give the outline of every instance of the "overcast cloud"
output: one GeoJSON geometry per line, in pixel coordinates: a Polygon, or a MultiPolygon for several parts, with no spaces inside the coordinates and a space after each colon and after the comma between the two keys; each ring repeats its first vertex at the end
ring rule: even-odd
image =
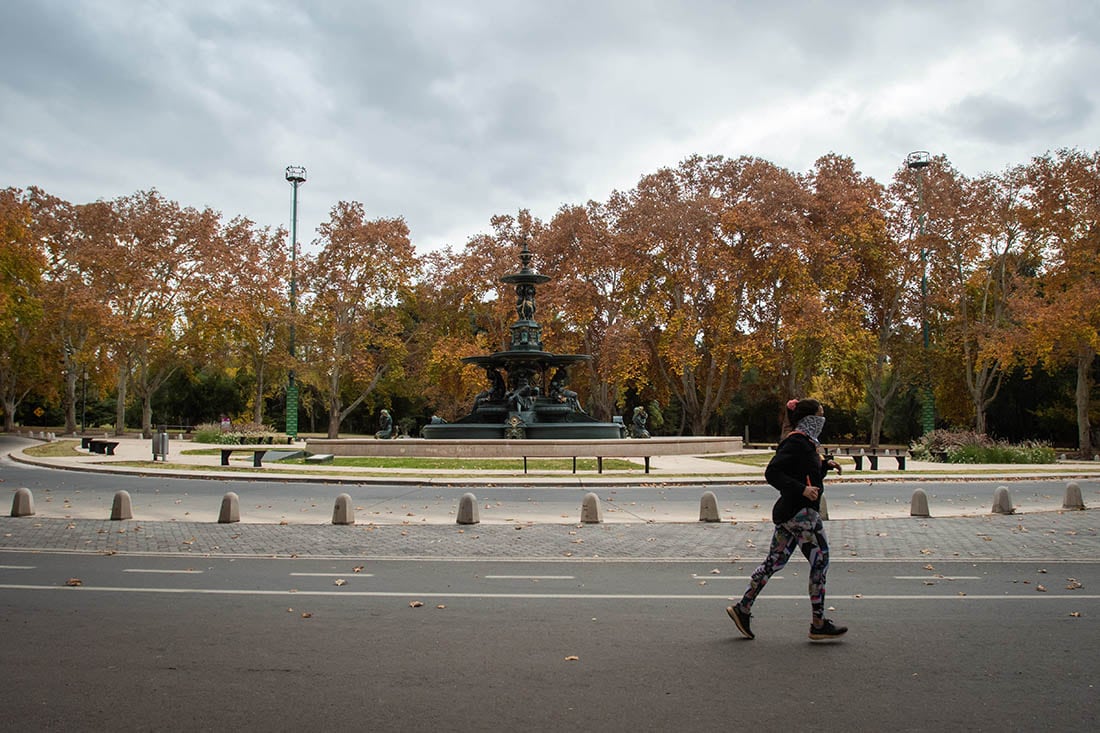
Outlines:
{"type": "Polygon", "coordinates": [[[361,201],[371,218],[403,216],[420,251],[463,243],[489,228],[489,217],[526,208],[546,220],[562,205],[606,200],[613,189],[630,190],[641,176],[695,154],[757,155],[799,172],[830,151],[851,156],[861,171],[886,184],[913,149],[945,154],[966,175],[996,171],[1059,147],[1100,148],[1100,3],[1068,1],[971,2],[638,0],[267,1],[251,0],[3,0],[0,8],[0,187],[36,185],[77,204],[155,188],[178,202],[289,229],[291,189],[282,177],[287,164],[304,165],[309,175],[299,197],[299,241],[309,243],[337,200],[361,201]]]}

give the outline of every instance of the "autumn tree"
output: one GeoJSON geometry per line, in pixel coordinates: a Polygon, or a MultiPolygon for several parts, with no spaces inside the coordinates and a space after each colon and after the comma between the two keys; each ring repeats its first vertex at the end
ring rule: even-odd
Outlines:
{"type": "MultiPolygon", "coordinates": [[[[825,169],[820,162],[812,183],[815,189],[815,226],[842,248],[847,276],[843,282],[838,308],[847,316],[840,321],[850,327],[857,323],[862,332],[848,331],[845,338],[835,338],[836,343],[849,346],[843,361],[861,374],[863,389],[871,410],[869,443],[873,447],[879,444],[888,405],[901,389],[920,377],[919,341],[912,326],[919,316],[919,282],[921,266],[917,236],[917,194],[911,177],[899,172],[892,187],[889,200],[879,184],[856,173],[849,159],[833,159],[825,169]]],[[[839,331],[830,328],[831,342],[839,331]]]]}
{"type": "Polygon", "coordinates": [[[337,438],[342,421],[376,389],[384,376],[395,377],[402,373],[411,328],[401,304],[408,295],[419,267],[404,219],[366,220],[362,203],[341,201],[332,208],[329,219],[318,228],[319,238],[313,243],[321,248],[316,257],[304,258],[302,282],[304,306],[303,330],[307,339],[303,355],[309,357],[301,373],[325,397],[328,413],[328,437],[337,438]]]}
{"type": "Polygon", "coordinates": [[[600,420],[608,421],[624,407],[625,389],[631,386],[642,395],[650,385],[647,350],[634,320],[628,316],[626,290],[629,271],[636,266],[633,251],[626,246],[626,239],[616,229],[616,216],[610,207],[590,201],[586,206],[562,206],[537,243],[537,260],[544,264],[541,269],[555,278],[543,287],[543,318],[546,328],[544,335],[555,352],[588,354],[593,357],[584,367],[577,366],[571,374],[573,384],[588,412],[600,420]]]}
{"type": "Polygon", "coordinates": [[[1073,148],[1034,158],[1025,170],[1031,214],[1030,227],[1044,255],[1045,265],[1032,290],[1019,299],[1026,336],[1019,345],[1023,353],[1051,368],[1072,362],[1076,371],[1075,407],[1079,450],[1082,456],[1091,456],[1093,448],[1090,408],[1092,389],[1092,372],[1100,346],[1100,152],[1086,153],[1073,148]]]}
{"type": "Polygon", "coordinates": [[[841,286],[849,273],[830,254],[829,241],[815,232],[808,215],[814,204],[806,183],[793,173],[760,159],[740,158],[730,166],[731,185],[721,223],[728,265],[740,273],[741,311],[733,314],[743,334],[740,352],[743,367],[757,374],[773,404],[780,424],[786,414],[780,407],[788,398],[814,395],[822,368],[822,355],[829,339],[829,288],[841,286]]]}
{"type": "Polygon", "coordinates": [[[1013,325],[1010,303],[1034,257],[1022,227],[1025,210],[1022,169],[1015,168],[998,175],[989,174],[970,180],[956,172],[940,157],[926,170],[925,201],[928,207],[929,287],[929,307],[938,309],[941,319],[939,347],[957,356],[970,405],[970,413],[976,431],[986,433],[986,410],[997,396],[1011,355],[1004,347],[1013,325]]]}
{"type": "Polygon", "coordinates": [[[47,329],[42,328],[44,313],[41,288],[45,260],[33,237],[32,212],[22,190],[9,188],[0,191],[0,402],[3,408],[5,430],[13,430],[15,412],[25,398],[35,390],[48,394],[51,350],[45,337],[47,329]]]}
{"type": "Polygon", "coordinates": [[[131,385],[142,406],[142,433],[147,436],[152,434],[151,398],[181,364],[187,349],[194,344],[196,318],[186,319],[188,312],[194,313],[194,299],[206,297],[204,271],[217,267],[220,260],[215,245],[220,215],[209,209],[200,211],[166,200],[158,191],[150,190],[112,201],[109,210],[96,209],[102,214],[84,233],[102,260],[112,264],[92,272],[92,285],[110,313],[104,326],[104,339],[109,345],[117,374],[116,431],[124,431],[126,406],[131,385]]]}
{"type": "Polygon", "coordinates": [[[410,375],[416,382],[419,392],[432,407],[434,413],[450,421],[456,420],[469,412],[474,395],[484,388],[485,375],[482,371],[462,363],[461,358],[499,350],[500,344],[490,344],[484,328],[478,324],[489,306],[480,299],[489,290],[479,281],[471,281],[467,258],[447,248],[423,256],[424,276],[416,285],[413,300],[416,315],[416,333],[410,344],[410,375]]]}
{"type": "MultiPolygon", "coordinates": [[[[286,232],[282,229],[261,228],[247,218],[236,217],[218,231],[219,267],[206,273],[208,284],[204,297],[189,300],[196,317],[202,317],[194,325],[207,334],[198,340],[208,348],[214,344],[222,343],[227,351],[220,357],[223,365],[241,364],[252,376],[251,402],[253,423],[263,424],[265,398],[272,389],[271,371],[290,368],[287,347],[289,319],[285,287],[290,279],[290,264],[286,246],[286,232]]],[[[207,359],[215,360],[217,356],[208,353],[207,359]]]]}
{"type": "Polygon", "coordinates": [[[887,405],[903,382],[899,374],[905,318],[911,313],[912,287],[918,261],[912,256],[911,237],[891,236],[887,227],[885,192],[880,184],[856,171],[852,159],[832,154],[820,158],[805,180],[811,198],[809,217],[817,264],[810,269],[818,290],[822,293],[827,319],[821,353],[820,391],[832,404],[854,411],[865,398],[871,407],[870,445],[878,446],[887,405]]]}
{"type": "Polygon", "coordinates": [[[745,158],[731,163],[719,156],[693,156],[674,169],[664,169],[644,177],[617,207],[618,227],[623,237],[623,246],[633,251],[634,266],[627,272],[623,290],[628,315],[637,323],[657,376],[682,407],[681,431],[704,436],[711,416],[728,401],[740,382],[744,342],[740,328],[745,322],[748,294],[738,221],[728,216],[744,191],[742,173],[757,162],[745,158]]]}

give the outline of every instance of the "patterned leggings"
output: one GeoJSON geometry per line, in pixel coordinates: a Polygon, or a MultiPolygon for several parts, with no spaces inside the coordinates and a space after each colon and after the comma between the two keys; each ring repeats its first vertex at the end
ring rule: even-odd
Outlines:
{"type": "Polygon", "coordinates": [[[773,574],[782,569],[787,564],[797,544],[810,564],[809,593],[814,619],[824,618],[825,583],[829,560],[828,546],[820,514],[811,508],[801,509],[792,519],[775,527],[768,556],[752,575],[750,584],[740,603],[742,608],[748,611],[773,574]]]}

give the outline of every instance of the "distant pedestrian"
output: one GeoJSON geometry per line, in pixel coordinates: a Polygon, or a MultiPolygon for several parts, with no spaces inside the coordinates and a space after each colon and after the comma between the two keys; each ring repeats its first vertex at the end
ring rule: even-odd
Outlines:
{"type": "Polygon", "coordinates": [[[812,616],[809,638],[815,640],[834,639],[846,633],[848,629],[825,618],[825,585],[829,559],[827,542],[820,513],[820,497],[823,490],[823,479],[831,467],[840,473],[840,465],[830,459],[823,459],[818,452],[820,434],[825,422],[823,406],[817,401],[810,399],[799,400],[793,399],[787,403],[787,417],[793,430],[782,439],[765,472],[766,481],[781,493],[772,510],[772,519],[775,525],[769,552],[765,560],[752,574],[750,584],[739,603],[725,609],[742,634],[749,639],[755,638],[750,626],[752,605],[772,575],[784,567],[797,546],[810,563],[809,588],[812,616]]]}

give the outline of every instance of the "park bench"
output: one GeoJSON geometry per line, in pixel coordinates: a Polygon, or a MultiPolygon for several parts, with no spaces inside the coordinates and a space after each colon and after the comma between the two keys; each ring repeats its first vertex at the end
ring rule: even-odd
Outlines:
{"type": "Polygon", "coordinates": [[[90,452],[98,454],[102,454],[112,456],[114,455],[114,449],[120,444],[116,441],[110,441],[98,439],[82,439],[82,447],[85,440],[87,440],[87,447],[90,452]]]}
{"type": "MultiPolygon", "coordinates": [[[[545,452],[526,453],[523,457],[524,474],[528,473],[528,458],[560,458],[565,457],[557,453],[549,451],[545,452]]],[[[650,456],[638,456],[644,459],[645,474],[650,474],[650,456]]],[[[603,468],[603,456],[595,456],[597,461],[597,468],[598,474],[602,474],[603,468]]],[[[577,460],[578,456],[574,455],[572,457],[572,473],[577,474],[577,460]]]]}
{"type": "Polygon", "coordinates": [[[229,459],[231,454],[235,452],[253,452],[253,466],[259,469],[262,465],[262,457],[271,449],[265,448],[259,448],[258,447],[236,447],[220,448],[221,466],[229,466],[229,459]]]}
{"type": "Polygon", "coordinates": [[[826,449],[827,454],[834,456],[847,456],[853,459],[857,471],[863,469],[863,459],[867,459],[870,470],[878,470],[878,458],[894,458],[897,462],[898,470],[905,470],[908,450],[904,448],[873,448],[865,446],[836,446],[826,449]]]}

